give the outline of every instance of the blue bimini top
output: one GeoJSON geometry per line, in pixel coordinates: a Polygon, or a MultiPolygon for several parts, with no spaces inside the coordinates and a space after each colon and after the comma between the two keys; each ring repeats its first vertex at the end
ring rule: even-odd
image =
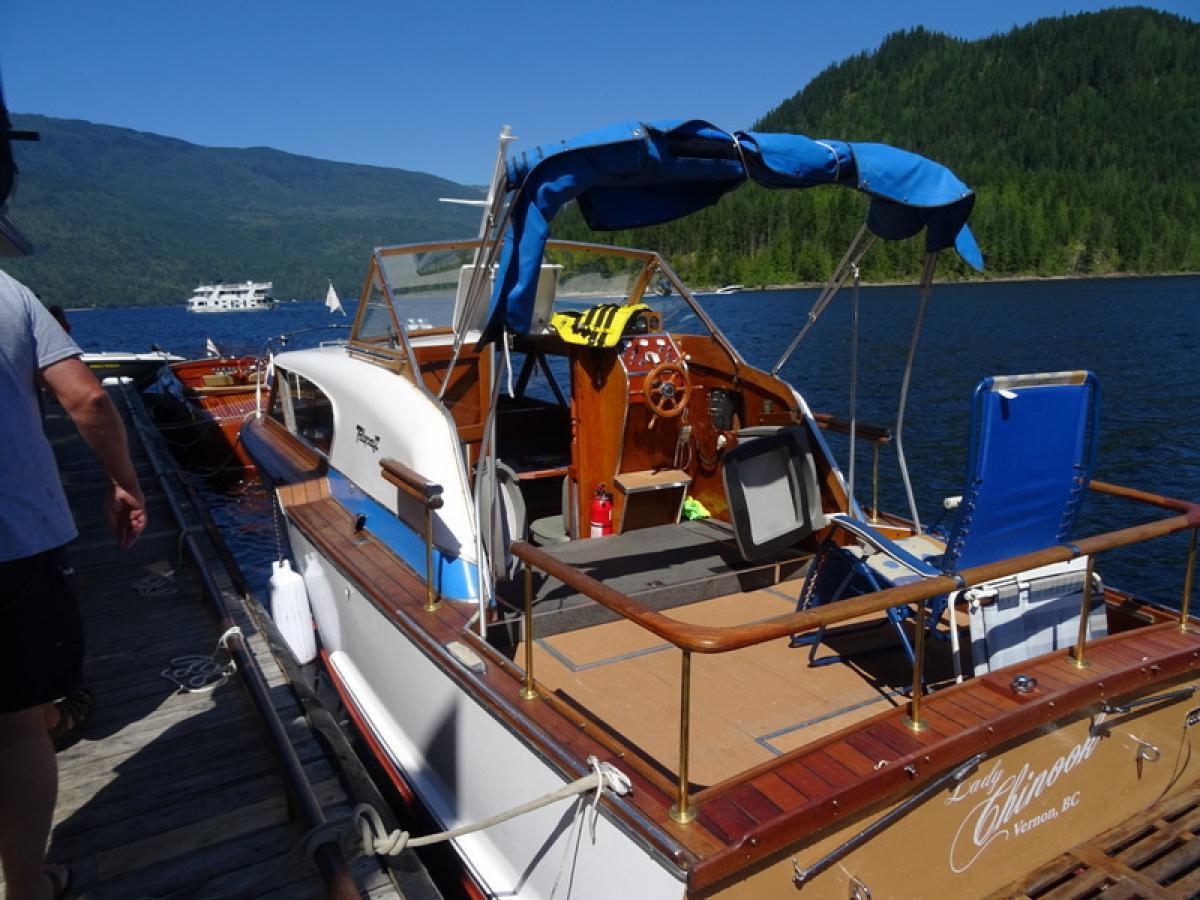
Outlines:
{"type": "Polygon", "coordinates": [[[559,143],[539,147],[508,160],[507,190],[514,193],[484,339],[492,339],[502,325],[520,334],[529,331],[538,276],[551,220],[568,201],[577,200],[588,226],[599,231],[649,226],[682,217],[708,206],[750,179],[773,188],[805,188],[833,183],[858,190],[872,198],[866,223],[873,233],[888,240],[906,239],[925,228],[928,251],[954,246],[967,263],[982,271],[983,257],[966,222],[975,202],[975,193],[947,168],[918,155],[883,144],[815,140],[801,135],[748,132],[729,133],[701,120],[646,123],[628,122],[583,134],[559,143]]]}

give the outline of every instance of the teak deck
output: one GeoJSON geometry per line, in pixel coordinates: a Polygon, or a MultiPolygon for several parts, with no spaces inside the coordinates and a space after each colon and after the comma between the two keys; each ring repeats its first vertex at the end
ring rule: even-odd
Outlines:
{"type": "MultiPolygon", "coordinates": [[[[290,812],[279,769],[255,710],[236,677],[212,692],[181,694],[160,674],[176,656],[214,653],[220,629],[194,569],[181,561],[181,534],[132,422],[126,422],[135,461],[148,503],[150,527],[129,553],[119,553],[107,532],[102,513],[103,473],[59,407],[50,404],[45,421],[81,535],[70,548],[84,614],[87,645],[84,682],[96,693],[95,709],[78,743],[59,754],[60,788],[49,855],[70,865],[73,877],[72,897],[121,898],[164,895],[190,886],[229,892],[267,875],[254,896],[284,898],[326,897],[329,893],[310,860],[299,854],[277,868],[306,831],[290,812]],[[135,583],[154,573],[167,576],[173,592],[155,596],[139,596],[135,583]]],[[[303,711],[261,637],[239,609],[235,611],[270,688],[271,696],[317,798],[330,817],[350,812],[346,795],[328,758],[304,719],[303,711]]],[[[361,895],[376,898],[400,896],[373,859],[349,867],[361,895]]],[[[128,408],[118,388],[113,398],[123,413],[128,408]]]]}

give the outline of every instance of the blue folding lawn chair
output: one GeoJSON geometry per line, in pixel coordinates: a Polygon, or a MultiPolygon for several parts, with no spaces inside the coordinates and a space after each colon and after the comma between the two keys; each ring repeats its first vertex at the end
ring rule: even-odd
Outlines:
{"type": "MultiPolygon", "coordinates": [[[[1069,540],[1090,481],[1095,459],[1100,387],[1091,371],[988,377],[974,389],[970,430],[970,453],[966,484],[949,526],[893,541],[859,520],[838,513],[828,520],[854,537],[856,543],[844,548],[827,539],[818,553],[803,586],[797,607],[801,609],[938,575],[954,575],[962,570],[1043,549],[1069,540]]],[[[915,654],[903,624],[913,613],[908,606],[888,609],[887,620],[895,629],[911,662],[915,654]]],[[[823,628],[814,634],[793,638],[792,645],[811,644],[810,665],[840,661],[840,656],[816,657],[817,648],[827,635],[823,628]]],[[[950,599],[944,596],[930,601],[929,627],[934,631],[950,599]]]]}

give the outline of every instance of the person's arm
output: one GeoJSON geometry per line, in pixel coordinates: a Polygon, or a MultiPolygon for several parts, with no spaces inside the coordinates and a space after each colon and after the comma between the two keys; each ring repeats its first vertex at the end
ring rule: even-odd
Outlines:
{"type": "Polygon", "coordinates": [[[92,373],[78,357],[72,356],[53,363],[40,371],[43,382],[63,407],[99,460],[112,482],[106,504],[109,526],[122,549],[129,549],[145,527],[147,520],[145,502],[129,452],[123,421],[111,399],[92,373]]]}

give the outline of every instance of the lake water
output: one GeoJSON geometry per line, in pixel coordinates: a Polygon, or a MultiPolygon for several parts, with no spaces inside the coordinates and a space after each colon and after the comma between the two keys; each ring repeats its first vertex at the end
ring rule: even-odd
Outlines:
{"type": "MultiPolygon", "coordinates": [[[[905,429],[905,448],[923,522],[935,516],[945,495],[961,493],[971,390],[988,375],[1082,369],[1095,371],[1101,386],[1100,446],[1095,478],[1185,499],[1200,499],[1200,383],[1194,366],[1200,350],[1200,277],[1184,277],[939,285],[933,291],[914,372],[905,429]]],[[[349,322],[315,303],[283,303],[275,311],[213,315],[190,314],[180,307],[70,311],[73,335],[85,350],[146,350],[153,344],[187,357],[202,356],[208,337],[229,353],[258,352],[267,338],[291,331],[349,322]]],[[[918,300],[915,287],[875,287],[860,291],[859,421],[891,426],[918,300]]],[[[751,364],[770,369],[794,335],[817,294],[816,290],[750,292],[701,298],[706,308],[751,364]]],[[[802,392],[814,410],[846,415],[848,395],[849,292],[843,291],[781,373],[802,392]]],[[[1175,605],[1180,595],[1187,540],[1178,536],[1140,549],[1105,555],[1098,568],[1107,580],[1175,605]]],[[[249,487],[226,498],[218,512],[223,525],[238,534],[232,543],[255,584],[263,584],[275,543],[262,492],[249,487]]],[[[1108,530],[1152,517],[1144,510],[1093,495],[1086,506],[1079,534],[1108,530]]],[[[881,505],[903,513],[906,507],[892,450],[883,451],[881,505]]],[[[860,500],[869,501],[870,456],[864,450],[857,464],[860,500]]],[[[338,333],[321,331],[297,336],[291,346],[311,345],[338,333]]],[[[830,440],[844,467],[846,443],[830,440]]]]}

